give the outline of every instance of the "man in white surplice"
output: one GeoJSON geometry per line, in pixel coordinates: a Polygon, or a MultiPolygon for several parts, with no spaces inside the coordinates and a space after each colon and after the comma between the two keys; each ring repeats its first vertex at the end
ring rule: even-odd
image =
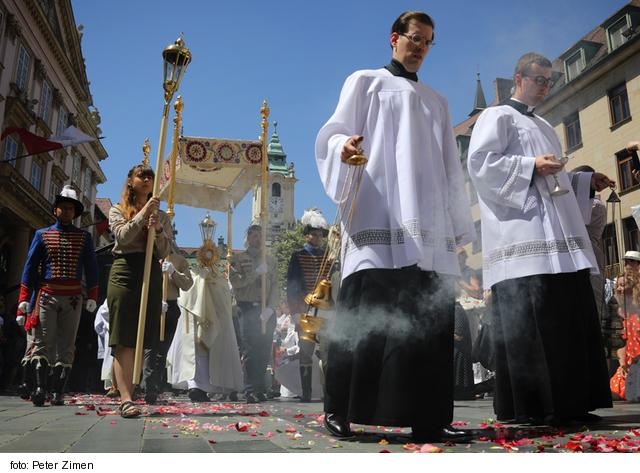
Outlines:
{"type": "Polygon", "coordinates": [[[341,199],[343,186],[353,168],[345,162],[352,156],[363,153],[367,158],[353,212],[342,212],[342,280],[334,329],[328,333],[325,409],[325,427],[334,437],[352,436],[349,422],[371,425],[411,426],[414,441],[458,440],[468,435],[449,426],[453,415],[453,352],[454,280],[461,274],[455,248],[473,241],[475,234],[446,99],[418,80],[417,73],[434,42],[434,23],[430,16],[421,12],[404,12],[392,24],[389,41],[392,51],[392,62],[381,69],[356,71],[345,80],[335,112],[319,132],[316,142],[316,161],[325,192],[344,210],[350,206],[341,199]]]}
{"type": "Polygon", "coordinates": [[[553,84],[551,61],[535,53],[527,53],[518,60],[514,75],[515,93],[506,103],[484,110],[475,124],[468,153],[468,171],[477,191],[481,210],[484,286],[492,289],[494,312],[494,344],[496,359],[496,389],[494,409],[499,420],[556,424],[597,421],[598,417],[588,411],[611,405],[604,354],[597,313],[589,278],[590,269],[598,270],[585,225],[589,220],[593,193],[616,184],[600,173],[565,173],[560,143],[551,125],[533,112],[533,108],[545,98],[553,84]],[[563,188],[564,193],[553,192],[563,188]]]}

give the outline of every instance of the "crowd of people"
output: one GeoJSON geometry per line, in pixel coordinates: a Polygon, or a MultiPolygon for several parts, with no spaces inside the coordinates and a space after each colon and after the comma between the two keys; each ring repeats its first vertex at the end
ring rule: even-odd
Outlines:
{"type": "MultiPolygon", "coordinates": [[[[262,227],[248,226],[244,250],[232,256],[224,273],[211,259],[191,268],[176,246],[171,222],[153,191],[154,171],[142,164],[129,169],[119,203],[111,208],[108,221],[115,240],[107,290],[96,318],[96,339],[101,341],[102,378],[120,403],[119,412],[124,419],[141,416],[134,376],[134,354],[139,342],[145,348],[141,387],[146,404],[157,404],[166,388],[185,389],[193,402],[227,399],[257,404],[275,396],[297,396],[301,402],[323,399],[325,429],[336,438],[352,437],[351,423],[410,427],[414,441],[469,441],[470,432],[451,426],[455,399],[475,399],[490,392],[499,422],[552,426],[600,421],[594,410],[612,406],[612,398],[638,400],[640,360],[640,251],[626,252],[624,269],[614,281],[605,281],[602,236],[607,211],[596,193],[616,186],[609,177],[587,166],[566,172],[560,143],[552,126],[534,111],[554,84],[551,61],[536,52],[524,53],[515,66],[513,95],[506,102],[484,109],[473,128],[466,167],[479,201],[483,255],[482,270],[468,267],[465,246],[477,239],[446,99],[417,76],[435,40],[435,21],[425,12],[407,11],[394,20],[389,37],[391,60],[384,68],[354,71],[345,81],[334,113],[319,131],[315,145],[316,164],[325,192],[338,205],[344,204],[344,188],[355,159],[368,159],[350,204],[360,211],[341,214],[341,255],[327,250],[328,223],[317,209],[307,210],[302,218],[304,244],[290,255],[282,299],[275,257],[264,252],[262,227]],[[618,343],[606,329],[617,316],[621,320],[618,343]],[[321,303],[311,297],[319,285],[332,290],[321,303]],[[310,333],[306,324],[318,316],[325,322],[317,333],[310,333]]],[[[2,376],[20,380],[17,392],[35,405],[63,405],[82,311],[93,313],[99,300],[96,257],[90,234],[72,225],[84,209],[72,188],[66,186],[52,204],[56,223],[35,232],[20,285],[15,324],[2,302],[0,309],[2,334],[11,333],[11,345],[3,343],[2,376]]],[[[619,154],[636,155],[640,143],[631,141],[619,154]]]]}

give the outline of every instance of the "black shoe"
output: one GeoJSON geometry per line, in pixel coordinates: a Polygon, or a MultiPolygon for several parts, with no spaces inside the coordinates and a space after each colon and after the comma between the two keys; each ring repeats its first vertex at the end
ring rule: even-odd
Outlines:
{"type": "Polygon", "coordinates": [[[47,394],[40,388],[36,388],[36,390],[32,393],[30,397],[32,402],[34,406],[40,407],[44,406],[45,401],[47,397],[47,394]]]}
{"type": "Polygon", "coordinates": [[[353,437],[353,433],[350,429],[350,424],[342,417],[336,414],[326,413],[324,419],[324,426],[329,432],[332,436],[342,438],[346,438],[353,437]]]}
{"type": "Polygon", "coordinates": [[[246,403],[249,404],[254,404],[259,402],[256,396],[252,393],[247,393],[245,396],[246,403]]]}
{"type": "Polygon", "coordinates": [[[260,392],[255,393],[255,395],[258,402],[266,402],[267,400],[267,398],[264,393],[260,392]]]}
{"type": "Polygon", "coordinates": [[[451,442],[462,443],[469,442],[473,437],[471,433],[463,430],[457,429],[451,426],[446,426],[440,429],[416,427],[412,427],[412,440],[419,443],[432,442],[451,442]]]}
{"type": "Polygon", "coordinates": [[[188,395],[189,399],[193,402],[209,402],[210,400],[206,392],[198,388],[192,388],[188,390],[188,395]]]}
{"type": "Polygon", "coordinates": [[[158,394],[154,392],[149,392],[145,394],[144,399],[146,404],[151,405],[155,404],[156,403],[158,398],[158,394]]]}
{"type": "Polygon", "coordinates": [[[59,393],[52,393],[52,396],[50,401],[51,405],[59,406],[63,406],[65,404],[63,399],[63,395],[59,393]]]}
{"type": "Polygon", "coordinates": [[[238,394],[236,391],[232,391],[229,395],[228,398],[230,402],[237,402],[238,400],[238,394]]]}

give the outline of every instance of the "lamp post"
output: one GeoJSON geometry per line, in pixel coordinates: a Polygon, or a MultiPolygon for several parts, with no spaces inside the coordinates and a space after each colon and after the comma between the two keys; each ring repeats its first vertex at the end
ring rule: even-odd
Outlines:
{"type": "MultiPolygon", "coordinates": [[[[617,260],[618,269],[615,273],[619,273],[624,269],[623,260],[624,249],[623,246],[623,238],[618,229],[617,221],[620,220],[620,226],[622,226],[621,205],[621,200],[613,188],[610,194],[606,201],[607,208],[611,204],[612,225],[615,237],[615,243],[617,250],[618,262],[617,260]],[[616,206],[618,210],[618,219],[616,219],[616,206]]],[[[615,277],[614,273],[613,277],[615,277]]]]}
{"type": "MultiPolygon", "coordinates": [[[[159,191],[163,157],[170,103],[174,94],[177,90],[188,65],[191,61],[191,52],[185,47],[182,34],[176,41],[165,48],[162,54],[164,63],[163,74],[164,103],[156,162],[155,176],[153,190],[153,195],[157,196],[159,191]]],[[[155,227],[150,227],[148,231],[143,278],[138,326],[135,353],[133,375],[133,383],[138,385],[140,376],[148,297],[149,283],[155,236],[155,227]]]]}

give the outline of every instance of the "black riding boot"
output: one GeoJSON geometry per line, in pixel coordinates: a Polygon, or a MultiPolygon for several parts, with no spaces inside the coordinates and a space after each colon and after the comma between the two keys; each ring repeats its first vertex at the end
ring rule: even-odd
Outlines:
{"type": "Polygon", "coordinates": [[[48,361],[42,358],[31,360],[31,364],[35,366],[35,389],[31,395],[31,399],[34,406],[43,406],[47,395],[47,384],[49,373],[49,366],[48,361]]]}
{"type": "Polygon", "coordinates": [[[22,363],[21,366],[21,381],[17,388],[17,392],[21,399],[28,400],[30,397],[31,393],[34,389],[35,373],[35,369],[34,365],[32,365],[30,360],[22,363]]]}
{"type": "Polygon", "coordinates": [[[312,366],[300,366],[300,376],[302,389],[301,402],[311,402],[312,390],[312,366]]]}
{"type": "Polygon", "coordinates": [[[61,365],[56,365],[53,369],[53,391],[52,395],[51,404],[59,406],[64,405],[63,395],[65,391],[66,385],[72,367],[65,367],[61,365]]]}
{"type": "Polygon", "coordinates": [[[158,380],[159,376],[158,361],[158,355],[156,350],[145,349],[144,353],[143,374],[143,378],[145,394],[144,399],[147,404],[155,404],[157,401],[159,390],[158,386],[159,384],[158,380]]]}

